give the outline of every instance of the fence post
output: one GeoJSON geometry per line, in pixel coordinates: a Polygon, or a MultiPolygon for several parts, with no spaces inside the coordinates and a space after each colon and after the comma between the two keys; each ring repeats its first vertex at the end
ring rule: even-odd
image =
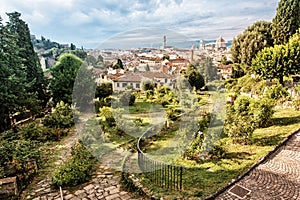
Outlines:
{"type": "Polygon", "coordinates": [[[182,190],[182,178],[183,170],[182,166],[180,166],[180,190],[182,190]]]}

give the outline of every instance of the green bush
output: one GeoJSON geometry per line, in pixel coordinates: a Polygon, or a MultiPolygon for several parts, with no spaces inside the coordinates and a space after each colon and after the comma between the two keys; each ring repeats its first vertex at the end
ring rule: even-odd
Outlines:
{"type": "Polygon", "coordinates": [[[274,101],[270,99],[266,98],[260,98],[262,99],[253,100],[250,105],[251,113],[253,115],[253,119],[258,127],[265,127],[269,125],[271,121],[271,118],[274,113],[274,101]]]}
{"type": "Polygon", "coordinates": [[[44,118],[43,123],[45,126],[59,128],[67,128],[71,127],[74,123],[73,117],[73,113],[71,107],[67,104],[61,101],[60,103],[57,103],[56,108],[55,106],[54,112],[48,115],[44,118]]]}
{"type": "Polygon", "coordinates": [[[248,143],[251,141],[254,130],[259,127],[263,127],[268,125],[274,112],[273,108],[275,103],[271,100],[266,98],[260,99],[255,100],[248,97],[243,96],[239,96],[234,103],[234,105],[229,105],[227,108],[227,115],[225,123],[225,132],[231,137],[232,137],[235,142],[242,143],[248,143]]]}
{"type": "Polygon", "coordinates": [[[4,140],[0,140],[0,178],[8,177],[17,176],[18,180],[19,186],[23,187],[25,185],[30,182],[36,173],[36,168],[40,161],[41,153],[37,142],[24,140],[14,140],[10,141],[4,140]]]}
{"type": "Polygon", "coordinates": [[[29,124],[25,127],[25,128],[19,131],[20,138],[24,139],[25,140],[34,140],[43,142],[48,141],[52,141],[57,139],[56,136],[55,130],[51,129],[51,128],[40,125],[38,123],[34,122],[33,122],[29,124]]]}
{"type": "Polygon", "coordinates": [[[67,104],[61,101],[59,104],[58,102],[53,112],[45,117],[43,120],[43,125],[47,127],[54,128],[55,130],[55,132],[56,140],[60,140],[61,136],[62,135],[66,134],[68,131],[69,130],[65,131],[65,129],[70,128],[74,123],[73,113],[71,107],[67,104]]]}
{"type": "Polygon", "coordinates": [[[96,162],[94,158],[91,154],[82,144],[83,143],[77,142],[72,148],[72,155],[70,159],[55,171],[54,172],[51,177],[52,185],[56,187],[71,186],[75,186],[79,184],[89,180],[92,174],[95,169],[95,162],[96,162]]]}
{"type": "Polygon", "coordinates": [[[270,99],[277,100],[275,101],[281,100],[285,100],[289,98],[290,98],[290,96],[286,89],[287,88],[285,88],[279,83],[278,83],[270,87],[268,87],[265,91],[265,92],[264,96],[270,99]]]}

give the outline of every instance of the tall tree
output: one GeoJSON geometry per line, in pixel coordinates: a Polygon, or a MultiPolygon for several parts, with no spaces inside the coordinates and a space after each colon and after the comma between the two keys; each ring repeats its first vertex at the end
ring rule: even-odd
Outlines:
{"type": "Polygon", "coordinates": [[[85,61],[79,69],[77,75],[74,85],[73,90],[73,104],[75,104],[79,109],[79,111],[87,111],[87,109],[93,109],[92,112],[94,110],[94,106],[91,106],[93,101],[95,97],[96,86],[95,77],[93,73],[89,68],[88,70],[88,65],[85,61]]]}
{"type": "Polygon", "coordinates": [[[185,76],[185,79],[186,77],[188,81],[191,86],[197,88],[195,89],[200,90],[204,85],[205,87],[205,81],[199,70],[197,70],[195,66],[191,64],[190,64],[187,69],[184,76],[185,76]]]}
{"type": "Polygon", "coordinates": [[[26,82],[32,85],[27,90],[28,93],[37,93],[37,97],[41,102],[40,106],[45,106],[49,99],[49,95],[47,93],[47,80],[43,73],[38,57],[34,50],[33,45],[31,41],[30,35],[30,31],[27,24],[20,18],[21,14],[17,12],[8,13],[9,21],[7,24],[8,29],[11,34],[16,35],[16,44],[19,49],[18,55],[21,59],[21,63],[25,69],[26,77],[26,82]]]}
{"type": "Polygon", "coordinates": [[[196,64],[196,69],[200,72],[204,79],[206,83],[209,82],[216,80],[219,78],[217,74],[218,72],[218,71],[217,67],[213,64],[212,59],[211,57],[206,57],[205,60],[201,61],[200,63],[196,64]]]}
{"type": "Polygon", "coordinates": [[[233,41],[232,47],[231,49],[232,59],[234,63],[241,63],[250,66],[251,64],[252,59],[254,58],[258,51],[262,50],[263,48],[273,46],[273,41],[271,33],[271,23],[269,22],[263,21],[260,21],[256,22],[247,28],[244,32],[236,37],[233,41]]]}
{"type": "Polygon", "coordinates": [[[17,112],[21,112],[27,109],[31,99],[34,95],[26,92],[29,86],[26,82],[26,74],[23,69],[22,59],[19,55],[19,49],[17,45],[17,36],[10,33],[7,27],[3,25],[1,17],[0,18],[0,106],[0,133],[11,128],[11,121],[10,117],[17,112]]]}
{"type": "Polygon", "coordinates": [[[52,94],[53,100],[55,104],[61,101],[70,104],[72,103],[72,96],[74,83],[79,69],[83,62],[81,59],[76,56],[72,54],[64,54],[62,55],[61,55],[58,61],[54,67],[51,71],[52,78],[50,82],[50,87],[52,94]]]}
{"type": "Polygon", "coordinates": [[[297,30],[300,26],[300,0],[281,0],[278,4],[276,15],[273,19],[272,22],[272,35],[274,39],[274,43],[277,44],[283,44],[287,43],[290,37],[294,34],[295,34],[297,30]]]}

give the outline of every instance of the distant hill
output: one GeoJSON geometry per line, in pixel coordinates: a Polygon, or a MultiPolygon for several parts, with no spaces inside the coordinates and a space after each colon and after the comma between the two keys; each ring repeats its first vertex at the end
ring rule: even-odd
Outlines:
{"type": "Polygon", "coordinates": [[[86,58],[87,54],[83,49],[77,49],[75,45],[71,43],[70,45],[68,44],[62,44],[52,41],[41,36],[41,39],[37,39],[35,35],[31,35],[31,41],[34,47],[34,48],[38,55],[43,69],[45,70],[52,67],[56,62],[61,54],[66,53],[71,53],[77,56],[83,60],[86,58]]]}
{"type": "Polygon", "coordinates": [[[56,42],[49,40],[51,39],[46,39],[45,37],[41,36],[41,39],[37,39],[35,35],[31,35],[31,41],[33,45],[36,50],[42,50],[40,49],[47,50],[54,48],[69,48],[69,45],[67,44],[60,44],[56,42]]]}

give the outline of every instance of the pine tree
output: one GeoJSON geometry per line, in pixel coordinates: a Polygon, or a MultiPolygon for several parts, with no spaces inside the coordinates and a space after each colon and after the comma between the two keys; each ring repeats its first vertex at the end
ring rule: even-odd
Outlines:
{"type": "Polygon", "coordinates": [[[26,74],[23,69],[22,59],[19,55],[19,49],[16,42],[17,40],[17,36],[10,33],[7,27],[3,25],[1,17],[0,18],[0,106],[0,133],[11,128],[11,117],[14,113],[18,112],[22,112],[27,109],[31,99],[33,95],[26,92],[29,86],[26,82],[26,74]]]}
{"type": "Polygon", "coordinates": [[[38,57],[34,50],[33,45],[30,38],[30,32],[28,26],[24,21],[20,19],[21,14],[17,12],[8,13],[9,19],[7,26],[11,34],[16,35],[16,44],[19,49],[18,55],[22,60],[22,65],[24,66],[26,75],[26,82],[32,86],[27,89],[27,93],[36,93],[37,97],[40,102],[40,106],[45,106],[49,99],[49,95],[47,93],[47,80],[43,73],[38,57]]]}
{"type": "Polygon", "coordinates": [[[276,16],[273,18],[272,25],[272,36],[274,39],[274,43],[277,44],[283,44],[287,43],[289,39],[292,35],[296,33],[297,30],[300,26],[300,0],[280,0],[279,4],[278,4],[276,16]]]}

